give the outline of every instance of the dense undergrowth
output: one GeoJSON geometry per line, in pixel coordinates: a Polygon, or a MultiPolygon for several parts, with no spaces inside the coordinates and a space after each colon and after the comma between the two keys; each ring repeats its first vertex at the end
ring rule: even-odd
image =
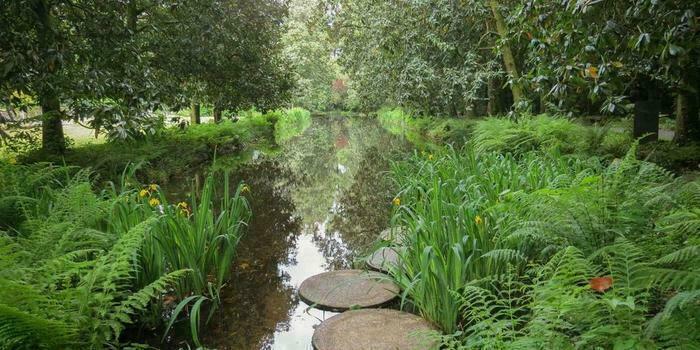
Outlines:
{"type": "Polygon", "coordinates": [[[412,143],[421,148],[430,148],[437,144],[452,143],[463,143],[468,136],[475,120],[469,119],[441,118],[427,117],[416,117],[405,111],[399,108],[390,109],[386,108],[377,112],[377,118],[381,126],[394,135],[401,135],[405,137],[412,143]]]}
{"type": "Polygon", "coordinates": [[[100,176],[102,181],[117,181],[120,173],[129,163],[143,163],[136,175],[142,182],[154,182],[165,185],[173,180],[191,176],[204,166],[211,164],[216,158],[219,163],[234,166],[248,160],[255,151],[273,152],[278,143],[302,133],[310,124],[310,113],[300,107],[287,110],[276,110],[263,113],[253,110],[239,112],[237,119],[227,119],[219,123],[209,123],[193,125],[183,129],[176,127],[167,127],[144,139],[125,141],[115,141],[97,144],[87,144],[71,148],[62,156],[51,155],[38,151],[19,158],[20,163],[48,162],[85,167],[89,167],[100,176]]]}
{"type": "Polygon", "coordinates": [[[275,139],[278,144],[285,142],[303,133],[311,124],[311,113],[307,110],[298,107],[289,109],[280,115],[275,127],[275,139]]]}
{"type": "Polygon", "coordinates": [[[158,185],[141,186],[133,177],[133,167],[123,174],[121,181],[95,193],[90,172],[70,167],[58,167],[41,164],[27,166],[0,164],[0,349],[39,349],[106,348],[120,345],[120,336],[127,327],[164,327],[169,317],[171,322],[186,316],[190,318],[193,339],[198,345],[197,330],[203,304],[213,311],[218,303],[218,293],[228,274],[237,244],[250,214],[243,192],[249,191],[245,185],[231,187],[225,174],[221,186],[214,186],[214,176],[209,174],[197,196],[176,204],[169,204],[158,185]]]}
{"type": "Polygon", "coordinates": [[[220,303],[219,291],[227,280],[238,242],[251,214],[244,194],[250,191],[246,185],[231,186],[227,171],[220,176],[209,171],[200,188],[195,188],[184,202],[171,203],[156,180],[166,183],[173,176],[186,176],[211,164],[215,170],[232,166],[230,157],[243,158],[249,149],[270,148],[303,132],[311,123],[310,112],[296,108],[291,110],[262,113],[252,110],[240,113],[238,119],[186,128],[164,128],[151,138],[128,142],[114,142],[76,147],[60,159],[52,159],[63,166],[30,162],[47,157],[39,152],[25,156],[26,166],[0,161],[0,348],[53,349],[122,347],[124,329],[159,329],[166,334],[177,322],[189,319],[190,338],[199,348],[198,330],[220,303]],[[151,185],[140,185],[141,181],[150,181],[151,185]]]}
{"type": "Polygon", "coordinates": [[[418,154],[393,166],[393,176],[399,187],[393,224],[409,229],[403,243],[408,248],[401,258],[401,267],[391,274],[405,292],[404,302],[413,304],[424,317],[438,325],[446,335],[441,341],[447,349],[565,349],[582,348],[647,349],[666,348],[687,349],[700,347],[699,334],[687,330],[700,328],[700,181],[678,177],[654,163],[637,159],[637,144],[630,141],[621,158],[605,149],[606,134],[560,119],[541,116],[519,120],[489,119],[476,123],[471,140],[461,148],[448,147],[434,153],[418,154]]]}

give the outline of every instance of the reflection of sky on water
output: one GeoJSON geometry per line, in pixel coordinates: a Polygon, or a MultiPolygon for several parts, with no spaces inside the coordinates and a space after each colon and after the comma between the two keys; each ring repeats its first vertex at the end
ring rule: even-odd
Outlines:
{"type": "Polygon", "coordinates": [[[208,327],[204,343],[211,348],[238,350],[256,350],[260,349],[293,350],[311,349],[311,340],[315,327],[334,313],[311,309],[295,294],[299,286],[306,278],[325,271],[350,267],[353,255],[375,237],[387,225],[392,194],[383,174],[389,167],[386,155],[405,146],[404,142],[387,134],[372,120],[325,117],[315,119],[305,134],[284,144],[279,156],[271,160],[264,160],[240,172],[239,177],[249,184],[253,190],[250,200],[254,215],[247,234],[241,242],[230,285],[222,291],[223,305],[208,327]]]}
{"type": "MultiPolygon", "coordinates": [[[[314,242],[314,236],[339,240],[339,235],[335,233],[329,235],[326,231],[326,222],[315,224],[313,228],[306,227],[303,233],[298,237],[296,251],[290,253],[296,255],[295,263],[278,266],[282,274],[290,277],[285,283],[296,290],[305,279],[328,270],[327,260],[314,242]]],[[[336,314],[322,311],[314,308],[309,308],[307,304],[300,300],[291,314],[290,321],[274,333],[272,349],[281,350],[312,349],[310,343],[315,327],[323,320],[336,314]]]]}

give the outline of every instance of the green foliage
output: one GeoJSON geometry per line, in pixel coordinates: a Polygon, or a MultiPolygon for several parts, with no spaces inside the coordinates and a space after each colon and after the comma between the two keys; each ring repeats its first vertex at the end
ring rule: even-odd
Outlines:
{"type": "Polygon", "coordinates": [[[100,175],[100,181],[118,181],[118,174],[131,163],[141,163],[137,173],[139,179],[143,182],[165,184],[169,183],[171,178],[192,175],[191,171],[212,162],[215,157],[244,157],[246,149],[274,147],[273,137],[275,118],[272,113],[263,114],[253,110],[240,112],[240,118],[233,120],[225,120],[219,123],[208,123],[189,126],[183,130],[174,127],[165,129],[158,135],[148,139],[129,141],[115,141],[98,144],[88,144],[69,149],[64,156],[59,157],[41,152],[30,154],[23,158],[22,162],[48,161],[59,164],[67,164],[91,168],[100,175]]]}
{"type": "Polygon", "coordinates": [[[311,124],[311,113],[307,110],[298,107],[283,111],[280,116],[278,121],[275,125],[275,141],[279,144],[289,140],[303,133],[311,124]]]}
{"type": "Polygon", "coordinates": [[[340,91],[336,91],[336,81],[345,80],[341,75],[339,66],[332,54],[335,47],[331,33],[330,21],[326,6],[327,2],[316,0],[294,0],[289,3],[289,13],[285,26],[285,31],[282,40],[284,46],[283,53],[288,60],[295,82],[295,86],[292,92],[292,105],[301,107],[315,111],[325,111],[335,108],[343,108],[346,102],[340,91]]]}
{"type": "Polygon", "coordinates": [[[420,313],[447,333],[442,345],[457,349],[507,348],[617,348],[621,349],[696,348],[700,342],[697,335],[682,331],[686,325],[698,325],[698,243],[700,239],[698,182],[679,179],[653,163],[637,160],[634,143],[623,158],[607,163],[589,155],[589,141],[598,138],[566,120],[542,116],[516,121],[489,119],[477,123],[471,141],[461,150],[449,148],[434,154],[418,155],[394,164],[392,174],[400,189],[392,224],[407,227],[408,234],[402,243],[408,248],[391,274],[404,291],[404,303],[412,303],[420,313]],[[592,278],[608,276],[613,286],[597,293],[590,285],[592,278]]]}
{"type": "Polygon", "coordinates": [[[477,152],[497,152],[501,153],[510,152],[520,153],[538,149],[555,149],[563,153],[572,153],[585,151],[589,147],[585,127],[564,118],[551,117],[544,115],[538,116],[519,116],[517,120],[501,118],[489,118],[476,124],[473,136],[477,152]]]}
{"type": "Polygon", "coordinates": [[[488,36],[493,29],[489,29],[490,13],[482,1],[393,1],[343,0],[338,7],[338,15],[334,22],[342,51],[340,62],[347,71],[364,110],[374,110],[385,104],[405,106],[429,115],[464,114],[474,109],[474,104],[481,98],[489,79],[502,76],[496,54],[490,47],[492,39],[488,36]]]}
{"type": "Polygon", "coordinates": [[[229,193],[228,180],[224,180],[224,190],[215,215],[213,199],[213,175],[207,179],[199,201],[191,205],[168,205],[156,186],[139,187],[132,178],[134,170],[125,171],[121,182],[98,195],[93,192],[89,173],[65,167],[55,167],[37,164],[33,166],[0,165],[0,202],[15,201],[19,209],[6,215],[10,218],[0,235],[0,347],[35,349],[103,348],[120,345],[120,336],[126,327],[137,322],[151,322],[155,326],[163,323],[165,296],[172,295],[183,298],[194,293],[216,297],[228,274],[238,239],[250,214],[245,199],[241,197],[242,185],[233,193],[229,193]],[[168,237],[200,243],[194,251],[195,244],[168,244],[168,237]]]}
{"type": "Polygon", "coordinates": [[[468,119],[438,118],[430,117],[414,116],[400,108],[389,109],[384,107],[377,112],[377,118],[381,126],[392,134],[405,136],[412,143],[422,148],[431,147],[431,144],[455,143],[460,144],[464,143],[471,131],[473,121],[468,119]]]}

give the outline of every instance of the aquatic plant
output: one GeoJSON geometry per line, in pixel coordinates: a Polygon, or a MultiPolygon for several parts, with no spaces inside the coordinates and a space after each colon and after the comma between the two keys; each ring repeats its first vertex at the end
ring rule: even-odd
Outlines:
{"type": "Polygon", "coordinates": [[[217,302],[219,289],[226,281],[237,243],[250,212],[244,198],[240,195],[245,185],[241,185],[232,193],[225,175],[219,206],[214,205],[214,175],[209,175],[198,200],[189,205],[170,205],[157,184],[141,186],[133,178],[135,167],[126,169],[120,181],[98,195],[93,192],[89,172],[66,167],[2,165],[0,171],[3,179],[23,178],[29,181],[3,181],[0,203],[14,203],[17,209],[8,215],[14,215],[0,232],[0,348],[101,348],[120,345],[120,335],[126,327],[135,322],[148,323],[152,326],[162,325],[165,306],[170,302],[195,294],[217,302]]]}
{"type": "Polygon", "coordinates": [[[567,141],[550,132],[552,140],[526,137],[514,147],[490,139],[503,137],[477,124],[474,140],[462,149],[447,148],[431,159],[428,154],[415,154],[412,158],[393,164],[393,177],[401,190],[396,197],[401,199],[392,220],[393,224],[407,227],[409,233],[403,241],[407,249],[401,256],[401,264],[390,273],[404,291],[403,301],[414,305],[422,315],[451,335],[443,340],[447,348],[529,348],[545,344],[553,348],[598,347],[649,348],[694,346],[700,341],[696,336],[682,333],[683,324],[697,324],[700,313],[697,302],[700,283],[696,262],[700,240],[698,182],[677,178],[657,165],[636,159],[634,144],[624,158],[609,163],[581,152],[563,156],[561,145],[567,141]],[[590,288],[591,282],[603,278],[610,284],[606,287],[590,288]]]}

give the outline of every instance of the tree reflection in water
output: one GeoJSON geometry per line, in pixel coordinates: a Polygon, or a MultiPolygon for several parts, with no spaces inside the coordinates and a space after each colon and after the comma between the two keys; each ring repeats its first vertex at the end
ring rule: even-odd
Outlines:
{"type": "Polygon", "coordinates": [[[314,325],[329,314],[313,310],[311,315],[305,312],[307,306],[296,297],[296,289],[303,279],[320,272],[349,266],[354,253],[363,249],[388,222],[392,189],[386,173],[391,157],[408,149],[403,141],[384,132],[374,120],[331,117],[317,117],[305,134],[284,143],[280,153],[272,159],[247,166],[237,176],[248,183],[253,191],[249,196],[254,215],[248,233],[241,242],[230,285],[223,292],[223,305],[205,331],[205,345],[221,349],[303,349],[309,346],[314,325]]]}

